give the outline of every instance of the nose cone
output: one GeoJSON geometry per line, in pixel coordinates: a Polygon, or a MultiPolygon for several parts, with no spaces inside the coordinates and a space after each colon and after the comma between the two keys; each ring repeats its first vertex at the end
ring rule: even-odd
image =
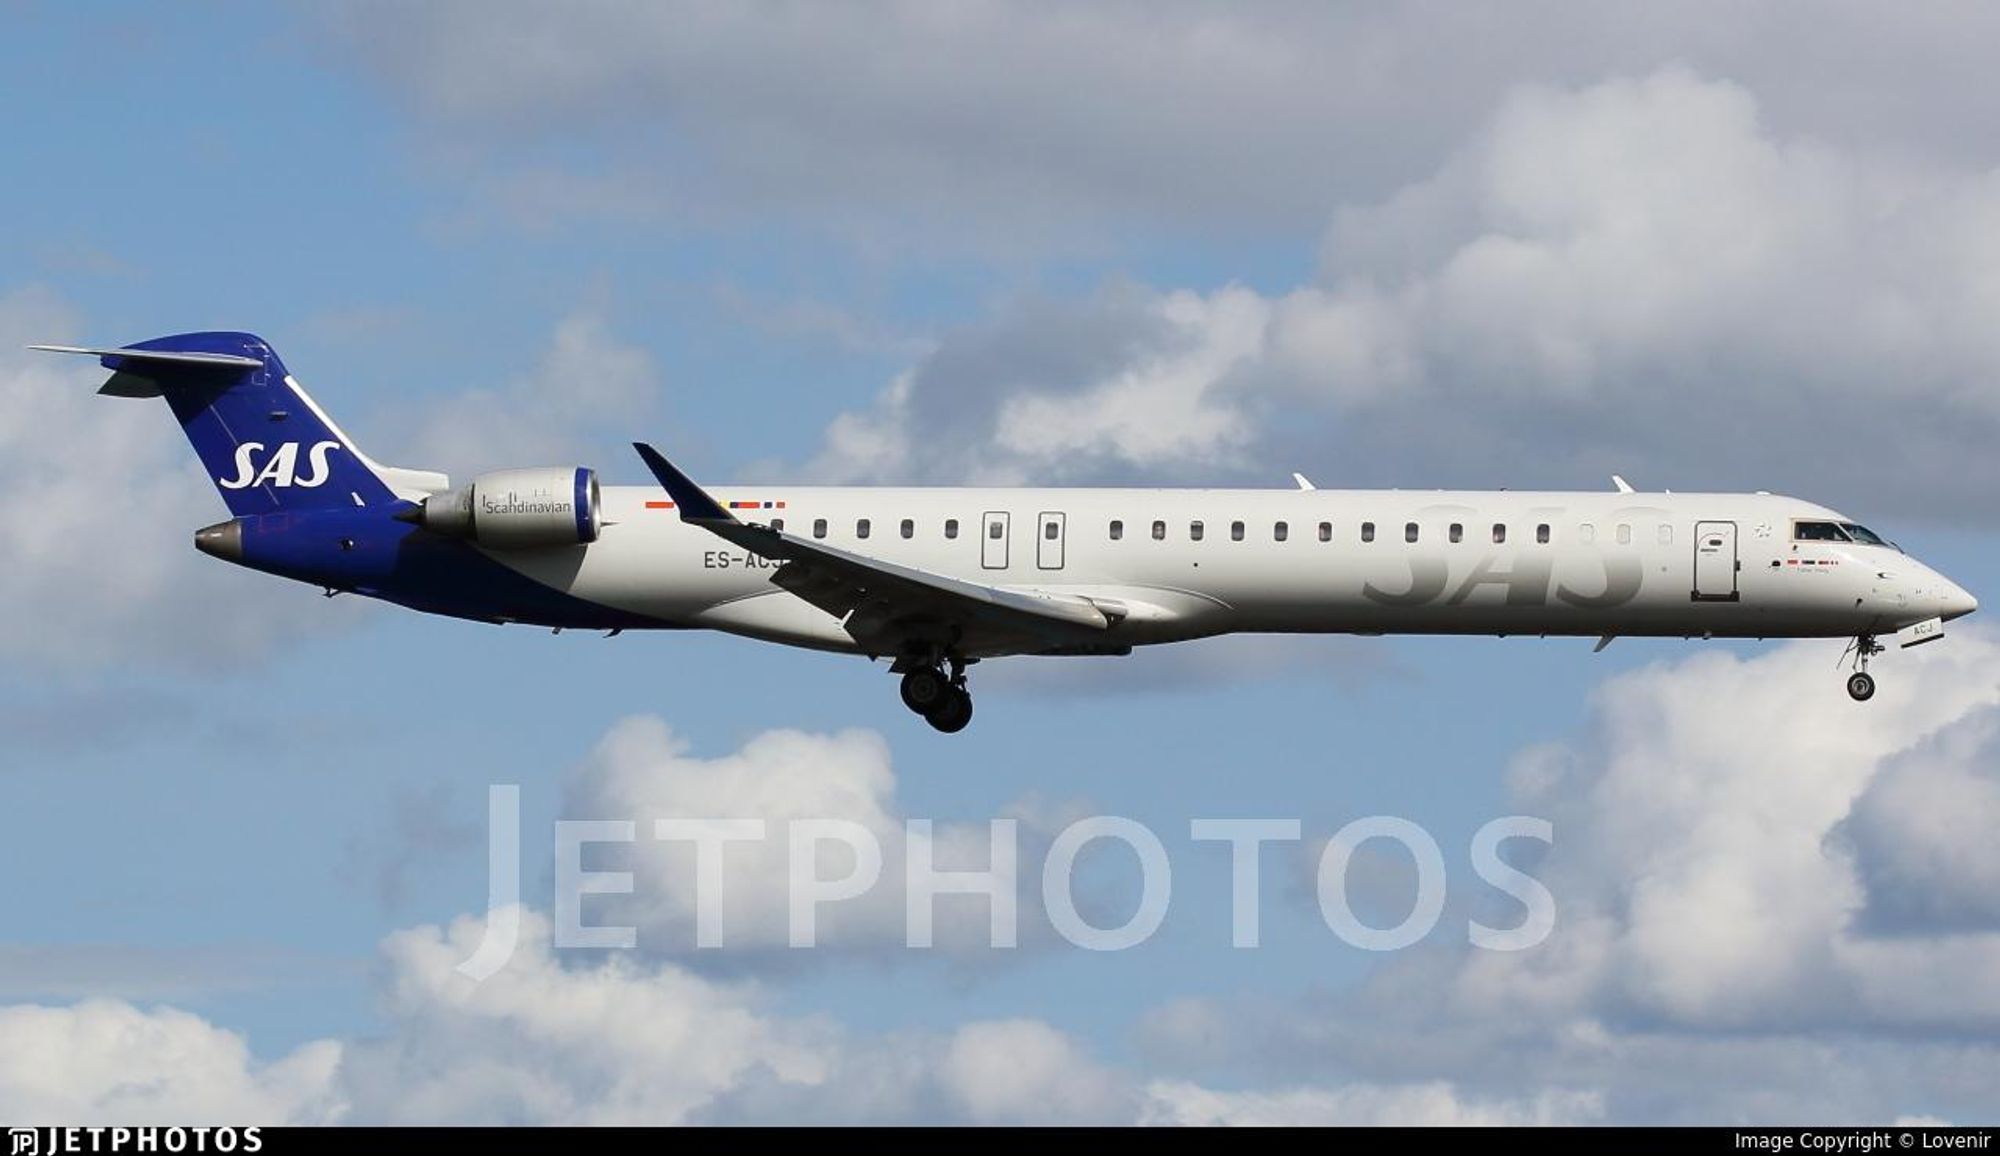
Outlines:
{"type": "Polygon", "coordinates": [[[1946,580],[1940,600],[1940,616],[1947,621],[1968,615],[1978,609],[1978,600],[1967,591],[1955,584],[1946,580]]]}
{"type": "Polygon", "coordinates": [[[203,553],[232,562],[241,562],[243,558],[243,536],[241,523],[233,519],[203,528],[195,533],[195,547],[203,553]]]}

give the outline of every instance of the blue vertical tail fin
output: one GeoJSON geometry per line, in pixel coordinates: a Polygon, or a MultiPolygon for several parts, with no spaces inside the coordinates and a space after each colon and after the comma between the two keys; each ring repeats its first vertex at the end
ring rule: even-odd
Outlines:
{"type": "Polygon", "coordinates": [[[197,332],[162,337],[120,348],[33,347],[58,352],[94,354],[113,374],[99,392],[124,397],[164,397],[232,514],[238,516],[333,507],[387,507],[448,485],[442,474],[383,468],[364,455],[292,378],[272,348],[256,335],[233,332],[197,332]]]}

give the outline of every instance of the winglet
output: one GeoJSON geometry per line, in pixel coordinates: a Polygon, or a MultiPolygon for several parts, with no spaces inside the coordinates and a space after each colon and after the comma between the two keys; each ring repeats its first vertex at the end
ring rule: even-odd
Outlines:
{"type": "Polygon", "coordinates": [[[1292,476],[1300,491],[1312,491],[1316,489],[1313,483],[1305,477],[1302,473],[1294,472],[1292,476]]]}
{"type": "Polygon", "coordinates": [[[1620,475],[1614,474],[1611,479],[1618,492],[1627,494],[1635,492],[1633,487],[1620,475]]]}
{"type": "Polygon", "coordinates": [[[646,443],[636,442],[632,445],[646,465],[674,501],[683,521],[691,523],[739,523],[737,519],[655,449],[646,443]]]}

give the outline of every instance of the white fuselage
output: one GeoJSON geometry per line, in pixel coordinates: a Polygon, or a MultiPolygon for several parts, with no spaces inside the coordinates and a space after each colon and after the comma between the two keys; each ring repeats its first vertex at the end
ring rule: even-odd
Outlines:
{"type": "MultiPolygon", "coordinates": [[[[1296,632],[1781,637],[1883,635],[1977,606],[1966,592],[1915,559],[1885,544],[1793,540],[1796,521],[1847,519],[1814,503],[1768,494],[1140,489],[821,488],[776,485],[711,489],[737,517],[891,563],[1022,592],[1080,595],[1116,609],[1120,619],[1104,634],[1107,649],[1238,632],[1296,632]]],[[[866,652],[840,620],[770,583],[776,565],[681,520],[658,488],[612,487],[603,490],[604,530],[590,546],[487,553],[537,581],[587,600],[682,626],[711,628],[794,645],[866,652]]]]}

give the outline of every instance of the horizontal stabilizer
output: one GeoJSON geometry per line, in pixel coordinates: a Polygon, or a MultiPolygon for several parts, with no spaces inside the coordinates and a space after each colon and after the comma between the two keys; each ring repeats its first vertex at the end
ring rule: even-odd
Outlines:
{"type": "Polygon", "coordinates": [[[33,344],[28,349],[39,351],[98,356],[106,368],[117,370],[125,368],[124,362],[171,364],[209,368],[255,369],[264,367],[263,360],[238,355],[192,351],[172,351],[123,348],[94,348],[40,344],[33,344]]]}

